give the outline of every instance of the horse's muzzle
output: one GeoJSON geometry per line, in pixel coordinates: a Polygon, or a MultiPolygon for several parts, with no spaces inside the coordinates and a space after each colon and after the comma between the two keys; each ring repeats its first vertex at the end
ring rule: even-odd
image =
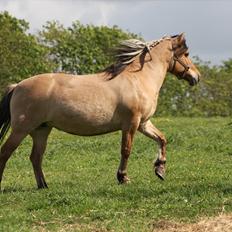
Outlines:
{"type": "Polygon", "coordinates": [[[189,80],[189,84],[192,86],[197,85],[199,83],[200,79],[199,77],[193,77],[189,80]]]}

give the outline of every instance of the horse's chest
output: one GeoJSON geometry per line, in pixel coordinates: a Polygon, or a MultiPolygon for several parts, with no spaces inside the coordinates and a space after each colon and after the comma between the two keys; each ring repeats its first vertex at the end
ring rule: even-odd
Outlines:
{"type": "Polygon", "coordinates": [[[144,104],[142,108],[142,119],[140,120],[145,121],[146,121],[151,117],[153,116],[156,110],[157,106],[157,102],[158,98],[156,98],[152,101],[148,101],[145,103],[144,104]]]}

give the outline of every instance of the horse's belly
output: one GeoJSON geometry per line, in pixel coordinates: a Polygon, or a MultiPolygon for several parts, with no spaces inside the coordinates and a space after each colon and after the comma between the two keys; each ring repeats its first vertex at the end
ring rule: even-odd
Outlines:
{"type": "Polygon", "coordinates": [[[74,123],[74,122],[72,123],[66,123],[66,125],[58,123],[51,123],[51,127],[52,126],[58,129],[72,134],[84,136],[91,136],[96,135],[103,134],[119,130],[120,129],[120,125],[118,124],[111,124],[113,123],[106,124],[108,123],[92,125],[94,124],[87,122],[80,122],[74,123]]]}
{"type": "MultiPolygon", "coordinates": [[[[74,89],[60,89],[60,96],[54,95],[52,98],[51,109],[48,117],[53,126],[59,129],[73,134],[82,135],[94,135],[106,133],[120,129],[120,121],[122,117],[119,109],[118,96],[109,88],[107,88],[103,85],[96,84],[90,83],[79,83],[78,87],[74,89]]],[[[55,93],[59,92],[59,89],[58,89],[55,93]]]]}
{"type": "Polygon", "coordinates": [[[49,122],[50,125],[58,129],[69,133],[78,135],[87,136],[102,134],[107,133],[121,129],[121,123],[119,119],[116,115],[108,113],[103,111],[98,113],[96,109],[96,112],[86,114],[85,112],[77,112],[72,114],[64,113],[63,113],[58,116],[57,114],[54,119],[49,122]]]}

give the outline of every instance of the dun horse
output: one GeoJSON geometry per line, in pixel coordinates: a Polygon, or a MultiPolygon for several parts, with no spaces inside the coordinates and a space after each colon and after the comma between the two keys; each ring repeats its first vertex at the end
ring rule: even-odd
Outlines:
{"type": "Polygon", "coordinates": [[[115,63],[100,73],[89,75],[83,75],[79,76],[55,73],[38,75],[24,80],[17,84],[9,86],[0,104],[0,136],[2,140],[11,126],[11,133],[1,149],[0,156],[0,182],[1,182],[4,169],[7,161],[15,150],[26,136],[31,135],[33,142],[32,152],[30,156],[38,188],[43,188],[47,187],[42,168],[42,161],[46,146],[48,137],[53,127],[75,135],[86,136],[98,135],[119,130],[122,130],[121,153],[121,158],[117,174],[118,183],[125,183],[129,181],[127,174],[127,165],[131,150],[134,135],[137,130],[159,144],[158,156],[154,164],[155,173],[159,178],[164,179],[166,156],[166,140],[164,136],[152,123],[150,119],[156,110],[159,92],[167,72],[174,74],[179,78],[187,80],[191,86],[198,83],[200,74],[190,59],[184,35],[180,34],[145,43],[138,40],[123,41],[117,51],[115,63]]]}

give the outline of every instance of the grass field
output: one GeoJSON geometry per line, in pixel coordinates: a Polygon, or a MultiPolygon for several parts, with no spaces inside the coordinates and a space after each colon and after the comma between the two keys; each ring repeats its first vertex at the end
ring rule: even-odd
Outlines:
{"type": "Polygon", "coordinates": [[[129,175],[131,179],[131,183],[127,185],[118,185],[115,177],[119,161],[120,142],[121,136],[120,132],[94,137],[81,137],[70,135],[54,130],[49,138],[49,142],[43,165],[49,189],[37,191],[33,172],[29,157],[31,146],[31,139],[27,138],[9,161],[6,167],[2,184],[3,190],[0,194],[0,231],[151,231],[158,229],[160,220],[190,223],[204,216],[214,216],[224,213],[232,213],[232,125],[228,125],[232,120],[228,118],[155,118],[154,123],[159,129],[164,132],[168,141],[167,154],[167,172],[165,181],[160,181],[154,174],[152,165],[158,146],[151,140],[138,133],[135,139],[131,156],[129,162],[129,175]]]}

